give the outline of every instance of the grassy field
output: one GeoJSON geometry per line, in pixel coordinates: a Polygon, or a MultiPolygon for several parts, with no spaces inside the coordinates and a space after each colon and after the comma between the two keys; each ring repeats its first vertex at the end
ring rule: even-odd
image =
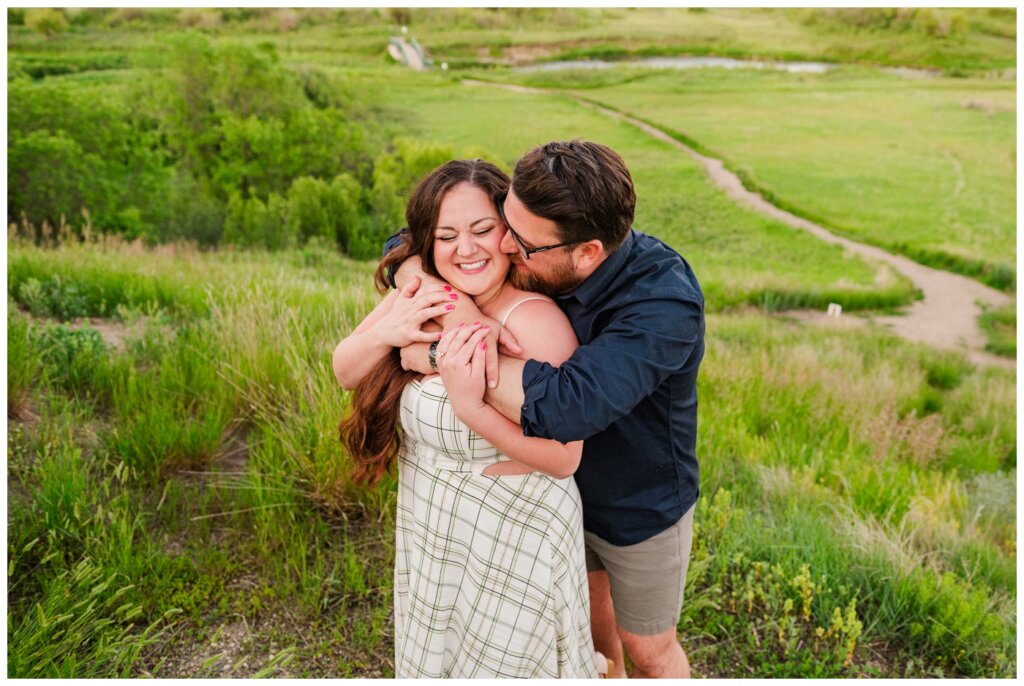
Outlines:
{"type": "MultiPolygon", "coordinates": [[[[1005,291],[1015,289],[1016,222],[1015,217],[1016,88],[1013,82],[952,79],[913,79],[861,69],[841,69],[825,74],[794,74],[749,70],[645,71],[622,74],[618,83],[587,89],[583,95],[681,135],[709,154],[721,158],[749,184],[780,205],[859,240],[874,243],[932,265],[967,273],[1005,291]]],[[[572,86],[572,75],[536,75],[526,81],[572,86]]]]}
{"type": "MultiPolygon", "coordinates": [[[[128,8],[85,10],[72,15],[71,30],[76,46],[118,62],[112,50],[111,31],[118,35],[117,46],[132,53],[129,63],[158,62],[163,58],[151,45],[154,35],[187,27],[217,35],[243,36],[271,42],[306,61],[335,61],[340,54],[348,61],[382,62],[382,44],[404,24],[438,61],[446,60],[457,66],[503,64],[544,59],[611,58],[663,55],[718,55],[735,57],[845,62],[938,68],[960,74],[999,71],[1016,66],[1016,18],[1014,9],[897,11],[881,9],[842,10],[786,9],[552,9],[526,8],[499,10],[481,8],[305,10],[168,10],[147,12],[128,8]]],[[[9,21],[12,53],[41,52],[54,57],[67,50],[67,42],[49,40],[9,21]]]]}
{"type": "MultiPolygon", "coordinates": [[[[701,489],[693,554],[679,632],[698,677],[1014,677],[1016,664],[1016,377],[1012,371],[971,366],[963,357],[912,345],[854,316],[817,325],[779,310],[841,302],[846,310],[888,311],[914,299],[911,285],[891,272],[731,203],[688,156],[559,94],[529,95],[459,83],[468,74],[570,89],[688,136],[797,211],[865,240],[997,266],[1014,257],[1014,85],[980,76],[1015,65],[1014,11],[937,10],[919,15],[820,15],[804,10],[354,10],[170,10],[151,14],[124,9],[72,12],[69,32],[50,39],[10,25],[8,67],[30,83],[64,83],[98,98],[137,97],[167,73],[166,35],[188,26],[220,43],[273,44],[288,68],[316,66],[339,83],[386,140],[409,137],[455,156],[485,156],[508,169],[527,148],[551,139],[586,137],[618,149],[633,172],[639,196],[637,226],[674,245],[694,266],[708,302],[707,354],[699,381],[701,489]],[[816,77],[753,72],[652,73],[624,70],[526,77],[495,64],[528,59],[708,53],[745,57],[840,60],[936,67],[971,78],[910,81],[859,66],[816,77]],[[382,48],[401,22],[451,71],[415,74],[389,64],[382,48]]],[[[8,677],[393,677],[392,580],[395,482],[370,489],[353,485],[336,427],[349,402],[329,369],[332,348],[376,304],[371,262],[351,261],[322,239],[283,251],[203,250],[181,243],[150,247],[109,236],[51,241],[24,227],[8,236],[8,677]]],[[[994,352],[1016,354],[1015,307],[984,314],[994,352]]]]}
{"type": "Polygon", "coordinates": [[[622,154],[632,172],[638,191],[637,227],[677,246],[692,263],[701,265],[701,282],[712,310],[744,303],[763,305],[773,309],[798,306],[823,307],[834,301],[853,309],[891,307],[912,297],[906,281],[885,269],[867,266],[863,261],[796,230],[734,205],[709,181],[698,163],[631,127],[562,99],[508,93],[488,88],[471,88],[430,76],[416,80],[378,80],[367,74],[362,80],[364,87],[394,118],[395,126],[424,138],[452,146],[456,153],[480,155],[503,162],[509,171],[521,152],[546,141],[582,136],[603,142],[622,154]]]}
{"type": "MultiPolygon", "coordinates": [[[[270,254],[201,253],[182,247],[151,252],[113,243],[42,249],[14,239],[9,251],[9,615],[10,675],[390,675],[390,572],[394,482],[370,491],[353,487],[334,430],[347,402],[329,370],[330,349],[374,303],[366,263],[350,263],[325,250],[270,254]],[[74,605],[87,587],[96,602],[86,608],[74,605]],[[90,326],[58,323],[79,316],[97,317],[90,326]],[[75,632],[59,632],[72,619],[75,632]]],[[[876,330],[814,328],[752,310],[709,318],[708,356],[700,382],[702,489],[695,554],[680,630],[698,675],[1007,676],[1015,671],[1015,484],[1014,376],[904,343],[876,330]]]]}

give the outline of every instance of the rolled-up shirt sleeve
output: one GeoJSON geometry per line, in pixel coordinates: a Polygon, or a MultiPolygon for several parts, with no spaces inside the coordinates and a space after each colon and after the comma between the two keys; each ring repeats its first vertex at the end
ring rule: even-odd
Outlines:
{"type": "MultiPolygon", "coordinates": [[[[406,227],[388,237],[384,245],[382,253],[382,257],[386,255],[392,250],[400,245],[404,239],[404,234],[408,233],[408,228],[406,227]]],[[[394,279],[394,275],[397,269],[397,265],[392,265],[388,270],[388,280],[392,288],[397,288],[394,279]]]]}
{"type": "Polygon", "coordinates": [[[578,348],[570,359],[557,368],[534,360],[528,360],[523,371],[524,403],[521,409],[521,419],[524,435],[567,442],[586,439],[600,432],[631,411],[670,375],[698,362],[701,355],[693,356],[694,348],[703,342],[703,321],[702,303],[687,299],[664,298],[637,302],[624,306],[592,342],[578,348]]]}

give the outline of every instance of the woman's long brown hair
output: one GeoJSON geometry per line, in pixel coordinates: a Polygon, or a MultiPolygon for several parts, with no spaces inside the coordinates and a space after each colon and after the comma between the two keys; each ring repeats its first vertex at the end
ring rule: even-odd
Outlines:
{"type": "MultiPolygon", "coordinates": [[[[355,463],[352,479],[357,483],[375,484],[389,471],[401,447],[401,436],[398,426],[401,396],[405,386],[419,375],[415,372],[402,369],[399,350],[394,349],[355,387],[350,414],[341,421],[339,428],[340,439],[355,463]]],[[[486,192],[496,206],[509,189],[509,178],[493,164],[479,159],[451,161],[434,170],[417,185],[406,207],[407,230],[402,237],[402,243],[384,256],[375,273],[375,284],[382,295],[389,288],[388,273],[390,267],[399,265],[410,256],[419,256],[423,271],[440,279],[433,257],[433,242],[441,203],[445,195],[459,183],[467,183],[486,192]]]]}

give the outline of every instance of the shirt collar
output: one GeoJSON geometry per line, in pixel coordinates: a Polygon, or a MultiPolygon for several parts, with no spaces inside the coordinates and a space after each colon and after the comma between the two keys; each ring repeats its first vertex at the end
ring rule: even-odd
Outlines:
{"type": "Polygon", "coordinates": [[[636,231],[631,229],[630,233],[616,251],[609,255],[593,273],[582,282],[574,291],[557,297],[560,299],[575,298],[582,306],[588,306],[597,298],[608,290],[625,265],[636,241],[636,231]]]}

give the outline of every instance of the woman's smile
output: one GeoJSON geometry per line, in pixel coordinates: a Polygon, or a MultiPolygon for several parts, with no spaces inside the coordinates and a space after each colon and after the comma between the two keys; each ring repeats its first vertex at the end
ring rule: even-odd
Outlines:
{"type": "Polygon", "coordinates": [[[482,272],[489,264],[491,260],[488,258],[467,263],[456,264],[456,267],[466,274],[474,274],[482,272]]]}

